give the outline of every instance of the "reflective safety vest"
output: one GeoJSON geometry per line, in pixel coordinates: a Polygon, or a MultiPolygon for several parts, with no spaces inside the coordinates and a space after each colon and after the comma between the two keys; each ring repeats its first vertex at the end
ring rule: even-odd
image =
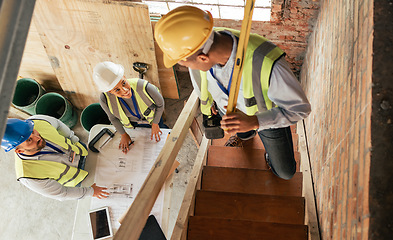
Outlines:
{"type": "MultiPolygon", "coordinates": [[[[134,94],[133,95],[135,98],[138,106],[133,106],[137,109],[140,109],[145,119],[150,123],[153,121],[157,106],[156,106],[154,101],[149,95],[146,90],[146,87],[148,83],[146,80],[135,78],[127,79],[128,83],[129,83],[134,94]]],[[[133,128],[130,122],[120,103],[119,98],[112,94],[108,92],[103,92],[106,97],[108,107],[111,113],[117,117],[122,123],[126,128],[133,128]]],[[[155,88],[159,91],[157,87],[155,88]]]]}
{"type": "MultiPolygon", "coordinates": [[[[89,172],[58,162],[41,160],[22,160],[16,153],[15,162],[15,166],[17,179],[23,178],[40,179],[52,179],[67,187],[74,187],[85,179],[89,172]]],[[[85,157],[88,153],[86,148],[78,142],[76,143],[71,143],[71,140],[59,134],[57,130],[48,122],[44,120],[33,120],[34,124],[34,129],[38,131],[41,136],[47,141],[51,142],[60,146],[68,151],[72,150],[77,154],[85,157]]]]}
{"type": "MultiPolygon", "coordinates": [[[[263,111],[271,109],[273,105],[272,101],[268,98],[268,91],[271,73],[274,63],[286,54],[283,51],[271,42],[265,38],[256,34],[250,34],[249,40],[244,59],[244,64],[242,76],[243,84],[243,93],[246,109],[246,114],[251,116],[252,115],[259,111],[263,111]]],[[[211,108],[213,101],[211,94],[208,91],[207,72],[203,71],[200,71],[201,79],[201,110],[204,115],[211,116],[211,108]]],[[[240,36],[240,31],[226,28],[220,28],[215,28],[216,31],[222,31],[226,30],[238,37],[240,36]]]]}

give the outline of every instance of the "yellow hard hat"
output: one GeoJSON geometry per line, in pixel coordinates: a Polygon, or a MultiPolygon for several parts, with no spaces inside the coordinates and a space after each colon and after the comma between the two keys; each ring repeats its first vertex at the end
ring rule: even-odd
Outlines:
{"type": "Polygon", "coordinates": [[[169,68],[181,60],[184,60],[199,50],[209,38],[213,30],[213,18],[210,12],[201,10],[201,9],[191,6],[181,6],[169,12],[158,21],[155,27],[154,35],[157,42],[164,54],[164,65],[169,68]]]}

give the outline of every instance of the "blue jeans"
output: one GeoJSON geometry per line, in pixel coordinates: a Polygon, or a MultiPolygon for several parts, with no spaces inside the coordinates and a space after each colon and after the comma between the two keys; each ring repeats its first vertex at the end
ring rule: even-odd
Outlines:
{"type": "MultiPolygon", "coordinates": [[[[292,178],[296,171],[296,162],[294,157],[292,137],[290,127],[286,127],[284,128],[270,129],[266,129],[258,132],[259,137],[263,143],[268,156],[267,161],[273,173],[280,178],[288,180],[292,178]]],[[[255,136],[255,130],[244,133],[239,133],[237,134],[240,139],[245,140],[249,139],[251,136],[255,136]]]]}

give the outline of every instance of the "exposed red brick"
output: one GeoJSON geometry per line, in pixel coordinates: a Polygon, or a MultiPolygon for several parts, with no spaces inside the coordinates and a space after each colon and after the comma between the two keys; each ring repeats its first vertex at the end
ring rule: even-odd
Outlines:
{"type": "MultiPolygon", "coordinates": [[[[313,110],[306,122],[306,128],[310,150],[310,156],[313,169],[313,174],[320,184],[316,184],[317,202],[320,223],[323,229],[322,234],[322,239],[366,239],[369,229],[368,194],[371,138],[370,125],[371,108],[372,40],[372,1],[335,1],[321,1],[319,17],[314,24],[315,28],[310,38],[301,73],[301,81],[311,102],[313,110]],[[329,165],[333,170],[325,168],[329,165]]],[[[292,25],[297,17],[313,15],[312,6],[294,13],[293,19],[284,22],[292,25]]],[[[292,48],[293,52],[299,55],[303,53],[292,48]]],[[[290,6],[301,6],[299,2],[290,6]]],[[[295,41],[302,38],[294,38],[295,41]]]]}

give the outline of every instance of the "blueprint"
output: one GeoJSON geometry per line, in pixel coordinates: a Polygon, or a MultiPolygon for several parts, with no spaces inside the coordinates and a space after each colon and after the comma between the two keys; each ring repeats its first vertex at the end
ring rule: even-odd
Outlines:
{"type": "MultiPolygon", "coordinates": [[[[163,147],[169,133],[171,129],[161,129],[162,133],[160,143],[150,139],[151,129],[146,128],[126,129],[134,143],[131,147],[129,152],[125,154],[118,149],[121,136],[117,133],[112,140],[108,142],[105,146],[101,148],[97,160],[95,175],[95,183],[99,186],[103,186],[107,187],[110,194],[108,198],[104,199],[92,198],[91,203],[91,209],[96,209],[101,207],[108,206],[110,211],[112,226],[114,233],[120,226],[118,220],[126,211],[132,203],[143,184],[150,170],[163,147]]],[[[155,215],[157,220],[161,225],[162,217],[162,211],[165,192],[161,191],[152,210],[151,214],[155,215]]]]}

